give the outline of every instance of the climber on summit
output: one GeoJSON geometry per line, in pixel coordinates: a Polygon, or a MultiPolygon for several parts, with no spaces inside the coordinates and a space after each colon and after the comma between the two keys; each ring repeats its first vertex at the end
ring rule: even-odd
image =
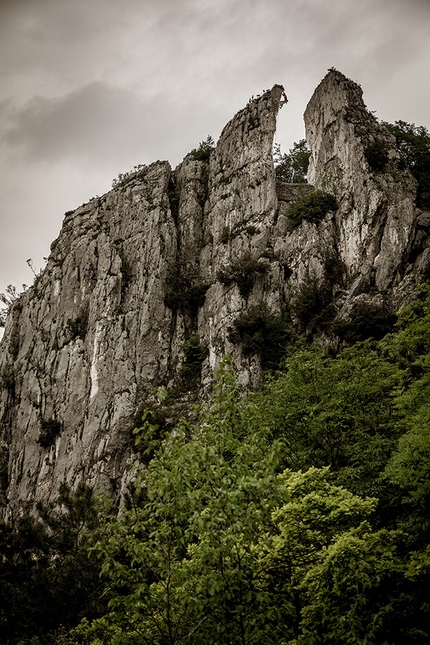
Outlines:
{"type": "Polygon", "coordinates": [[[280,103],[280,107],[283,107],[287,102],[288,104],[288,99],[286,94],[284,90],[282,93],[282,99],[280,103]]]}

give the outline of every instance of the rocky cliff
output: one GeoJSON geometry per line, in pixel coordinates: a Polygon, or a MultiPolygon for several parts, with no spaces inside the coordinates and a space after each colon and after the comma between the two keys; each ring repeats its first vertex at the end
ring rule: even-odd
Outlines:
{"type": "Polygon", "coordinates": [[[394,138],[365,108],[360,87],[332,69],[317,88],[305,111],[306,134],[312,152],[307,185],[276,184],[272,150],[282,87],[277,85],[249,104],[226,125],[214,150],[205,154],[190,153],[174,171],[167,162],[158,161],[127,177],[108,193],[67,214],[42,276],[12,307],[0,347],[3,506],[9,518],[39,500],[50,500],[63,480],[73,485],[83,479],[115,495],[124,490],[137,459],[129,435],[153,387],[182,385],[182,401],[187,399],[184,374],[190,375],[189,388],[209,385],[221,356],[231,352],[241,382],[256,385],[262,373],[262,353],[244,342],[243,328],[265,320],[280,321],[288,316],[307,333],[320,333],[330,343],[352,321],[358,305],[379,309],[400,306],[427,267],[426,235],[421,225],[427,217],[414,207],[416,184],[397,151],[394,138]],[[292,222],[288,204],[313,191],[313,186],[336,197],[337,205],[318,221],[292,222]],[[327,328],[310,315],[311,308],[324,310],[331,323],[327,328]]]}

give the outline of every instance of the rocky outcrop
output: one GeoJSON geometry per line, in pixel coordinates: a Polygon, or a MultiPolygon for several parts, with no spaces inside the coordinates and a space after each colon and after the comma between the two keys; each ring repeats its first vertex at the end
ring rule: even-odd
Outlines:
{"type": "Polygon", "coordinates": [[[397,150],[395,138],[366,108],[363,101],[361,88],[333,69],[315,91],[306,109],[305,116],[306,134],[312,153],[308,175],[310,183],[335,195],[340,205],[334,220],[337,247],[340,258],[344,262],[349,277],[358,274],[355,285],[351,285],[352,292],[363,289],[365,282],[379,290],[384,290],[399,283],[404,273],[408,261],[416,215],[414,202],[416,193],[416,183],[397,150]]]}
{"type": "Polygon", "coordinates": [[[364,107],[359,87],[334,70],[329,73],[314,93],[305,113],[307,136],[313,153],[308,178],[315,187],[334,194],[340,207],[313,223],[304,219],[299,226],[293,227],[288,204],[313,191],[312,185],[277,185],[271,153],[282,87],[277,85],[240,111],[224,129],[214,150],[208,156],[190,153],[174,171],[167,162],[157,162],[139,170],[116,185],[113,190],[66,215],[60,235],[53,245],[45,271],[12,308],[0,347],[2,460],[6,514],[11,517],[38,501],[52,498],[63,480],[73,486],[82,479],[114,495],[120,495],[139,460],[129,441],[137,412],[155,386],[177,385],[184,359],[184,347],[191,339],[202,348],[201,385],[209,386],[221,356],[231,352],[241,382],[256,385],[261,375],[261,356],[244,349],[231,330],[236,320],[257,306],[279,315],[290,305],[293,320],[301,317],[293,305],[310,283],[329,294],[331,317],[347,318],[356,299],[381,297],[388,289],[400,300],[410,292],[415,279],[413,269],[425,266],[425,244],[420,236],[420,253],[412,253],[423,215],[414,209],[415,182],[401,160],[393,138],[364,107]]]}

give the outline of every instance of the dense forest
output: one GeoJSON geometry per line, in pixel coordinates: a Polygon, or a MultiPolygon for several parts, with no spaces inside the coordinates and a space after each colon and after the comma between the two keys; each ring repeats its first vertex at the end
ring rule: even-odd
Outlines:
{"type": "MultiPolygon", "coordinates": [[[[159,387],[132,436],[143,465],[119,511],[111,502],[83,483],[74,491],[62,486],[57,503],[38,507],[38,517],[24,517],[14,525],[0,526],[0,643],[7,645],[186,645],[316,645],[399,645],[430,642],[430,281],[416,289],[416,298],[396,315],[379,311],[379,318],[356,319],[356,326],[333,330],[341,340],[336,346],[317,342],[320,322],[305,326],[316,334],[306,335],[285,316],[281,321],[256,310],[235,332],[251,353],[259,352],[267,372],[259,390],[245,390],[237,381],[228,355],[220,365],[210,400],[173,422],[168,412],[175,394],[159,387]]],[[[426,173],[419,167],[422,177],[420,198],[423,208],[427,202],[426,173]]],[[[303,311],[318,318],[302,301],[303,311]]]]}

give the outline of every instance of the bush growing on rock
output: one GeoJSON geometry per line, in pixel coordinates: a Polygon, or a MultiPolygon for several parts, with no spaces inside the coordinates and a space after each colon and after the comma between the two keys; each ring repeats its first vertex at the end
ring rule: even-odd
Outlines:
{"type": "Polygon", "coordinates": [[[233,343],[241,344],[242,351],[245,356],[259,355],[263,369],[278,369],[287,352],[288,345],[292,338],[292,328],[281,316],[270,311],[265,302],[251,307],[236,318],[229,330],[229,340],[233,343]]]}
{"type": "Polygon", "coordinates": [[[238,260],[233,262],[225,268],[220,270],[217,276],[219,281],[226,285],[235,281],[243,298],[247,298],[251,292],[257,276],[263,274],[267,271],[267,265],[253,258],[250,253],[246,253],[238,260]]]}
{"type": "Polygon", "coordinates": [[[50,448],[55,441],[56,437],[60,434],[62,430],[62,426],[61,422],[56,419],[51,418],[47,420],[42,420],[41,425],[41,432],[37,441],[42,447],[46,448],[50,448]]]}
{"type": "Polygon", "coordinates": [[[317,223],[323,219],[329,211],[335,211],[339,208],[337,202],[334,196],[321,190],[317,190],[310,193],[292,204],[291,205],[288,212],[293,228],[298,227],[304,219],[313,223],[317,223]]]}
{"type": "Polygon", "coordinates": [[[367,161],[371,169],[377,172],[383,171],[385,167],[388,162],[388,155],[386,142],[380,138],[376,138],[373,142],[366,147],[364,153],[367,161]]]}
{"type": "Polygon", "coordinates": [[[215,146],[215,141],[209,134],[205,141],[200,142],[198,149],[193,149],[191,152],[195,160],[202,161],[202,160],[206,161],[209,160],[210,154],[214,150],[215,146]]]}

